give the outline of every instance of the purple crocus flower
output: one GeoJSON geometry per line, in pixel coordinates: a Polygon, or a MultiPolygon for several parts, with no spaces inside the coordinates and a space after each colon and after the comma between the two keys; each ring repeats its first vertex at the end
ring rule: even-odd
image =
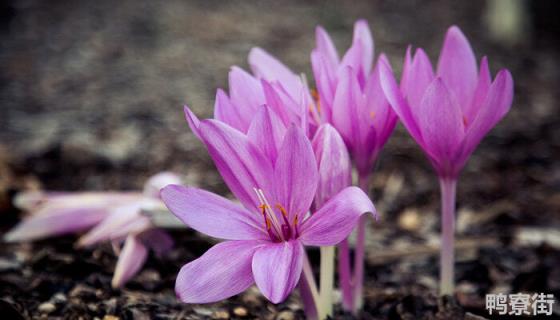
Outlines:
{"type": "Polygon", "coordinates": [[[474,53],[468,41],[458,27],[452,26],[447,32],[435,74],[427,55],[422,49],[417,49],[415,55],[411,58],[410,47],[407,51],[400,89],[388,64],[381,63],[381,85],[390,103],[400,119],[411,135],[422,148],[439,176],[442,195],[442,219],[441,294],[449,294],[453,293],[453,240],[455,212],[455,196],[456,182],[461,170],[476,147],[482,139],[509,111],[513,97],[513,81],[510,73],[507,69],[500,70],[492,82],[486,56],[482,59],[478,71],[474,53]]]}
{"type": "MultiPolygon", "coordinates": [[[[316,115],[313,119],[332,124],[342,135],[362,179],[366,180],[381,149],[387,141],[395,126],[397,118],[388,103],[380,85],[379,70],[377,66],[372,70],[372,65],[374,53],[374,43],[367,22],[362,19],[355,23],[353,40],[352,45],[340,61],[335,47],[327,32],[321,27],[316,28],[316,47],[311,54],[311,58],[317,89],[316,115]]],[[[387,58],[382,54],[379,58],[380,62],[387,63],[387,58]]]]}
{"type": "Polygon", "coordinates": [[[148,250],[151,249],[160,256],[170,249],[173,244],[171,237],[165,232],[154,227],[149,218],[141,214],[142,210],[162,208],[163,204],[159,198],[159,189],[170,183],[179,183],[180,179],[174,174],[167,172],[162,172],[150,178],[146,183],[143,192],[80,192],[72,193],[68,192],[46,193],[30,192],[22,194],[17,198],[16,203],[21,209],[28,211],[32,214],[4,236],[4,240],[10,242],[31,241],[59,235],[89,231],[78,240],[78,247],[88,247],[103,241],[111,241],[119,257],[112,281],[112,286],[117,288],[123,285],[139,271],[147,258],[148,250]]]}
{"type": "MultiPolygon", "coordinates": [[[[373,204],[360,189],[353,187],[346,188],[332,198],[312,214],[308,213],[316,192],[319,177],[316,161],[310,141],[301,129],[292,124],[280,139],[281,143],[274,160],[262,150],[276,149],[276,139],[263,139],[269,146],[257,145],[245,134],[219,121],[213,120],[202,120],[193,128],[203,141],[227,185],[243,206],[239,205],[217,195],[200,189],[171,185],[164,188],[161,193],[163,201],[178,218],[194,229],[214,237],[228,240],[213,247],[198,259],[185,265],[181,270],[176,281],[176,293],[181,300],[188,303],[209,303],[230,297],[243,291],[255,283],[266,297],[274,303],[282,302],[298,283],[302,270],[304,255],[304,245],[319,246],[333,245],[346,238],[362,214],[375,211],[373,204]]],[[[266,131],[271,128],[271,121],[267,121],[261,128],[266,131]]],[[[267,136],[271,136],[273,131],[268,131],[267,136]]],[[[261,113],[266,116],[265,107],[261,113]]]]}

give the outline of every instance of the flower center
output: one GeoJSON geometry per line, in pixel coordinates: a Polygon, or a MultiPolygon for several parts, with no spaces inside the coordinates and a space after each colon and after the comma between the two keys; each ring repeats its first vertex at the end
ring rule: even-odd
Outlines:
{"type": "Polygon", "coordinates": [[[285,208],[280,204],[276,204],[273,208],[269,203],[261,189],[254,189],[261,203],[259,207],[261,211],[260,214],[262,215],[266,229],[271,241],[275,242],[288,241],[299,237],[298,222],[298,215],[296,214],[291,224],[290,222],[288,213],[285,208]]]}

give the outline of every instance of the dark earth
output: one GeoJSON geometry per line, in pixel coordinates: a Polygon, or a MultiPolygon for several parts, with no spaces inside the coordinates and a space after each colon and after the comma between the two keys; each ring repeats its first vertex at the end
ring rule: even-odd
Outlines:
{"type": "MultiPolygon", "coordinates": [[[[362,1],[344,2],[286,1],[65,1],[22,1],[2,1],[0,7],[0,231],[5,232],[23,216],[10,203],[19,190],[42,188],[46,190],[138,190],[149,175],[166,169],[183,174],[189,184],[224,194],[228,192],[201,144],[189,131],[182,114],[182,105],[187,103],[201,116],[211,116],[215,89],[227,87],[227,72],[231,65],[247,67],[246,56],[252,46],[260,46],[276,55],[295,71],[310,74],[309,54],[314,42],[314,25],[321,24],[329,30],[340,50],[349,46],[353,21],[363,17],[369,21],[376,43],[376,52],[387,52],[395,69],[400,70],[406,45],[423,46],[435,62],[447,26],[457,24],[470,40],[478,57],[488,55],[493,73],[507,66],[515,79],[515,98],[511,112],[482,142],[464,170],[458,188],[457,266],[457,294],[453,297],[437,298],[439,213],[439,190],[435,176],[419,148],[399,125],[382,154],[372,178],[371,195],[383,218],[369,225],[365,307],[359,319],[477,319],[492,318],[485,309],[485,293],[552,293],[557,297],[553,315],[545,319],[560,319],[560,128],[560,21],[557,17],[559,1],[506,1],[523,5],[510,26],[495,26],[512,14],[507,10],[491,10],[494,1],[362,1]]],[[[177,246],[163,260],[151,256],[142,272],[121,290],[111,290],[110,281],[116,259],[109,244],[90,250],[74,249],[74,235],[30,243],[0,245],[0,319],[304,319],[297,292],[279,306],[267,302],[255,289],[213,305],[184,305],[174,295],[174,279],[180,267],[204,253],[215,241],[187,229],[172,232],[177,246]]],[[[337,305],[334,319],[354,319],[337,305]]],[[[317,266],[318,250],[310,249],[311,260],[317,266]]]]}

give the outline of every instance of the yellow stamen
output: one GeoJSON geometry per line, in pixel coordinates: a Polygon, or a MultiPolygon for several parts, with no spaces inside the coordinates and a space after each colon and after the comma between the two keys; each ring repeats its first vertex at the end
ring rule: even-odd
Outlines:
{"type": "Polygon", "coordinates": [[[276,206],[281,212],[284,217],[287,217],[287,213],[284,207],[279,204],[276,205],[276,206]]]}
{"type": "Polygon", "coordinates": [[[295,225],[293,226],[297,226],[298,222],[298,217],[299,216],[295,215],[293,224],[295,225]]]}

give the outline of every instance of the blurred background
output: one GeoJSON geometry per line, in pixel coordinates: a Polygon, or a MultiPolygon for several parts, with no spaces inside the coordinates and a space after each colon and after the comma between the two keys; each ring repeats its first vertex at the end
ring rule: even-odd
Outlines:
{"type": "MultiPolygon", "coordinates": [[[[459,289],[466,291],[462,305],[475,309],[482,292],[536,290],[560,294],[559,250],[560,196],[560,21],[557,17],[560,2],[551,0],[437,1],[355,1],[349,2],[291,1],[37,1],[2,1],[0,8],[0,200],[1,231],[11,227],[21,216],[10,206],[13,195],[20,190],[38,188],[53,190],[139,190],[147,177],[164,169],[184,174],[187,183],[226,194],[226,188],[202,146],[191,133],[184,119],[182,106],[187,103],[201,117],[211,117],[216,88],[227,88],[227,74],[232,64],[247,68],[247,54],[252,47],[261,47],[278,57],[297,73],[305,72],[311,80],[309,53],[314,46],[314,27],[319,24],[329,31],[341,54],[350,44],[354,20],[366,18],[374,36],[376,53],[385,52],[399,73],[407,45],[424,48],[435,64],[447,27],[457,24],[469,39],[478,59],[487,54],[493,75],[501,68],[509,68],[515,80],[515,96],[511,112],[483,141],[466,166],[458,186],[458,236],[465,238],[467,250],[459,256],[459,289]]],[[[436,289],[437,260],[430,246],[437,241],[439,229],[439,191],[436,178],[418,147],[400,124],[382,153],[373,182],[372,196],[383,217],[372,229],[370,240],[369,280],[374,291],[365,293],[379,301],[387,288],[410,295],[418,288],[436,289]],[[426,256],[411,258],[404,251],[420,250],[426,256]]],[[[380,302],[373,302],[365,309],[387,314],[380,302]]],[[[177,253],[178,268],[186,260],[177,253]]],[[[3,248],[2,255],[6,259],[9,249],[3,248]]],[[[161,273],[156,261],[152,268],[161,273]]]]}

